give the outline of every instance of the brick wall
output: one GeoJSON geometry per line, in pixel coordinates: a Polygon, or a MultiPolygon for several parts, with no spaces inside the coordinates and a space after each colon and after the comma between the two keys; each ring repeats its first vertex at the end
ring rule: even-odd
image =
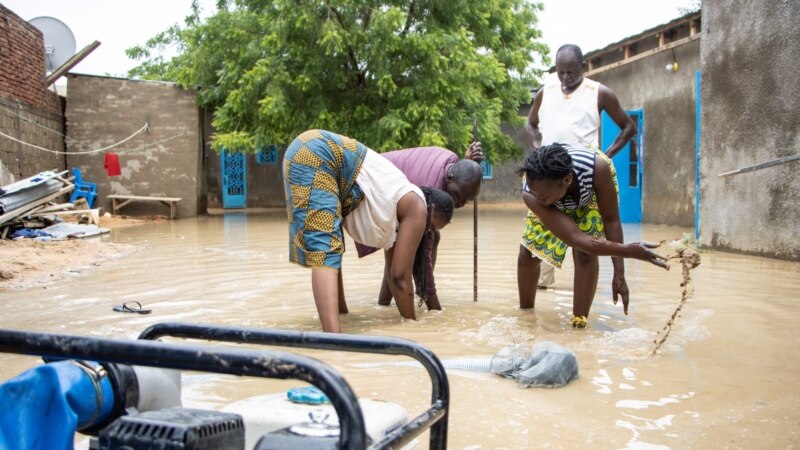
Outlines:
{"type": "Polygon", "coordinates": [[[45,170],[63,170],[65,166],[65,156],[58,153],[64,150],[62,102],[58,95],[47,89],[46,80],[43,37],[40,31],[0,4],[0,134],[0,161],[3,171],[17,179],[28,177],[45,170]]]}
{"type": "Polygon", "coordinates": [[[0,162],[2,162],[4,172],[12,175],[17,180],[34,175],[45,170],[51,170],[60,171],[65,169],[66,160],[64,155],[63,116],[34,108],[19,101],[0,97],[0,132],[7,136],[0,135],[0,162]]]}
{"type": "Polygon", "coordinates": [[[20,101],[35,108],[55,113],[60,113],[60,109],[57,95],[47,89],[43,35],[39,30],[0,4],[0,97],[6,97],[20,101]]]}

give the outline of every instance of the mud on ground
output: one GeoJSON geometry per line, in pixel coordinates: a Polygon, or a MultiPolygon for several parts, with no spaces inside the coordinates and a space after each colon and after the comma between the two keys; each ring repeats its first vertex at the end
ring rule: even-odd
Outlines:
{"type": "MultiPolygon", "coordinates": [[[[111,259],[123,256],[132,252],[137,248],[133,245],[113,243],[108,240],[106,235],[85,238],[50,241],[36,241],[31,239],[9,240],[0,240],[0,292],[37,287],[44,287],[49,283],[55,282],[73,274],[88,271],[111,259]]],[[[115,216],[100,216],[100,227],[110,229],[129,226],[134,226],[155,221],[166,220],[163,216],[132,217],[119,215],[115,216]]]]}

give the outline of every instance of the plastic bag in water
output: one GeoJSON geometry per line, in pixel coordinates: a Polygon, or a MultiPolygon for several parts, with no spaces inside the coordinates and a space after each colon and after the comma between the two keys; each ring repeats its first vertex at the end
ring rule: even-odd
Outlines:
{"type": "Polygon", "coordinates": [[[576,356],[571,350],[549,341],[543,341],[533,345],[528,356],[526,343],[503,348],[493,356],[490,365],[490,372],[503,376],[516,379],[521,387],[537,386],[542,387],[561,387],[578,378],[578,364],[576,356]]]}
{"type": "Polygon", "coordinates": [[[493,356],[490,363],[490,372],[499,375],[509,378],[515,378],[515,374],[519,369],[528,359],[528,349],[526,344],[518,344],[520,345],[509,346],[502,349],[493,356]]]}

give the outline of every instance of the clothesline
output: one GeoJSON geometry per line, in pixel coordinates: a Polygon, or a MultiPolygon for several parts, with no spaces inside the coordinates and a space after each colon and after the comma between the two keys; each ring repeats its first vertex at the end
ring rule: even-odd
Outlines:
{"type": "MultiPolygon", "coordinates": [[[[172,140],[187,134],[187,131],[184,131],[163,139],[156,141],[151,142],[131,149],[126,149],[119,153],[129,153],[138,151],[159,144],[172,140]]],[[[74,154],[73,152],[69,154],[74,154]]]]}
{"type": "Polygon", "coordinates": [[[83,142],[77,139],[67,136],[59,131],[50,128],[34,120],[28,118],[16,111],[10,109],[4,106],[0,105],[0,109],[10,114],[15,116],[19,119],[29,123],[35,126],[43,129],[51,133],[57,134],[58,136],[63,137],[66,141],[77,144],[82,147],[89,148],[93,147],[89,143],[83,142]]]}
{"type": "MultiPolygon", "coordinates": [[[[27,122],[35,126],[64,138],[65,141],[73,144],[77,144],[78,146],[91,149],[92,145],[91,144],[68,136],[57,130],[52,129],[34,120],[28,118],[16,111],[10,109],[0,104],[0,109],[10,114],[15,116],[19,119],[27,122]]],[[[71,154],[81,154],[76,151],[71,152],[71,154]]]]}
{"type": "Polygon", "coordinates": [[[49,149],[17,139],[4,133],[0,132],[0,136],[1,136],[16,142],[36,149],[56,154],[64,154],[77,155],[99,153],[119,146],[130,140],[139,134],[145,131],[149,131],[149,124],[145,123],[141,128],[123,140],[109,146],[98,149],[76,152],[61,152],[63,151],[49,149]]]}

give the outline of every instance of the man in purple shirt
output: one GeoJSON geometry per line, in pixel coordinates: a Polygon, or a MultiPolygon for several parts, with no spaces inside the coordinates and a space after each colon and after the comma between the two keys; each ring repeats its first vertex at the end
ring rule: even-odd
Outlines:
{"type": "MultiPolygon", "coordinates": [[[[482,179],[482,171],[478,163],[484,158],[478,141],[469,146],[465,158],[461,159],[452,151],[439,147],[420,147],[381,153],[403,172],[412,184],[421,185],[446,191],[453,199],[456,208],[460,208],[478,196],[482,179]]],[[[427,231],[431,234],[430,247],[425,249],[425,286],[416,285],[416,293],[424,299],[429,309],[441,309],[436,290],[433,275],[440,235],[438,231],[427,231]]],[[[385,271],[378,301],[380,305],[387,306],[391,304],[392,296],[385,271]]],[[[363,257],[376,251],[376,249],[356,243],[359,257],[363,257]]]]}

